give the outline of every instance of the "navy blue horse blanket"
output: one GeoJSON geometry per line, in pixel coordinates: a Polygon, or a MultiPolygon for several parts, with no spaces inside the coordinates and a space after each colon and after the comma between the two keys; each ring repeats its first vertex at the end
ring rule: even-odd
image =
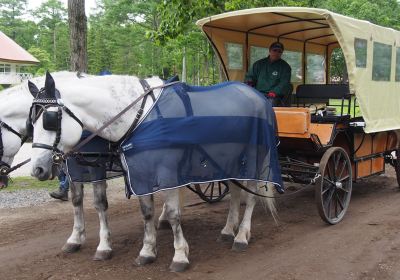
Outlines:
{"type": "Polygon", "coordinates": [[[188,184],[232,179],[243,180],[254,180],[274,183],[278,191],[283,192],[281,175],[277,150],[277,131],[275,115],[270,102],[264,96],[254,89],[244,84],[237,82],[228,82],[208,87],[193,87],[181,82],[163,89],[158,99],[149,112],[132,133],[121,144],[122,160],[126,173],[127,195],[146,195],[162,190],[184,186],[188,184]]]}

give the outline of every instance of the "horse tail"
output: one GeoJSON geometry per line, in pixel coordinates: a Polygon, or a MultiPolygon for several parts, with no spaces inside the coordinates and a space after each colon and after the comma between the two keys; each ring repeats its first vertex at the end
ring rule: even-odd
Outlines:
{"type": "Polygon", "coordinates": [[[276,206],[275,195],[276,197],[276,192],[274,184],[270,183],[265,184],[267,185],[258,186],[257,189],[257,193],[258,193],[264,196],[264,197],[259,196],[258,198],[259,200],[262,204],[265,210],[269,210],[276,224],[278,225],[278,212],[276,206]]]}

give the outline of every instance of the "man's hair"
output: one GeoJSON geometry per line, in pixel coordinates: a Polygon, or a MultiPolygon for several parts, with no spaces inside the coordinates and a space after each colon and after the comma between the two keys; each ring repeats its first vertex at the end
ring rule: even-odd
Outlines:
{"type": "Polygon", "coordinates": [[[283,52],[284,48],[284,46],[281,42],[275,41],[277,42],[273,42],[270,46],[269,48],[270,50],[275,49],[281,49],[283,52]]]}

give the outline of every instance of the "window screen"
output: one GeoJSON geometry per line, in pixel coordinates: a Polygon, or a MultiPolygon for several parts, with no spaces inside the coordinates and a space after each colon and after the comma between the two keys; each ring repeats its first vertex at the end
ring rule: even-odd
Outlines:
{"type": "Polygon", "coordinates": [[[372,80],[379,81],[390,81],[391,70],[392,50],[392,46],[385,44],[374,42],[373,57],[373,59],[372,80]]]}
{"type": "Polygon", "coordinates": [[[396,48],[396,68],[395,77],[395,81],[399,82],[400,80],[400,48],[396,48]]]}
{"type": "Polygon", "coordinates": [[[309,84],[325,84],[325,58],[323,55],[315,54],[307,54],[306,59],[307,63],[306,72],[306,83],[309,84]]]}
{"type": "Polygon", "coordinates": [[[250,49],[250,66],[251,66],[257,61],[268,56],[268,48],[263,47],[251,46],[250,49]]]}
{"type": "Polygon", "coordinates": [[[284,51],[282,58],[283,59],[290,65],[292,70],[291,75],[291,82],[302,82],[302,54],[301,52],[289,51],[284,51]]]}
{"type": "Polygon", "coordinates": [[[235,70],[242,70],[243,68],[243,46],[242,44],[234,43],[225,43],[226,53],[227,51],[228,65],[228,69],[235,70]]]}
{"type": "Polygon", "coordinates": [[[363,39],[355,38],[354,42],[354,46],[356,59],[356,67],[361,68],[366,68],[367,62],[367,40],[363,39]]]}

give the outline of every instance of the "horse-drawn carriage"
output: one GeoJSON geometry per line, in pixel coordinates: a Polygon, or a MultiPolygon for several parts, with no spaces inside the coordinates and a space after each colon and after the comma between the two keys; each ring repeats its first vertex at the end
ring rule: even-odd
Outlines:
{"type": "Polygon", "coordinates": [[[294,90],[286,98],[286,106],[274,108],[276,115],[280,140],[279,150],[282,175],[285,181],[315,184],[315,198],[321,218],[329,224],[335,224],[341,221],[345,214],[350,201],[353,181],[383,173],[385,169],[385,162],[394,165],[398,179],[400,170],[397,158],[400,138],[400,97],[400,32],[330,12],[326,10],[306,8],[274,8],[253,9],[231,12],[205,18],[196,22],[209,40],[219,58],[226,79],[243,81],[246,72],[255,60],[266,56],[270,43],[278,40],[286,46],[283,58],[292,66],[292,82],[294,90]],[[332,60],[340,58],[345,61],[344,76],[335,75],[332,60]]]}

